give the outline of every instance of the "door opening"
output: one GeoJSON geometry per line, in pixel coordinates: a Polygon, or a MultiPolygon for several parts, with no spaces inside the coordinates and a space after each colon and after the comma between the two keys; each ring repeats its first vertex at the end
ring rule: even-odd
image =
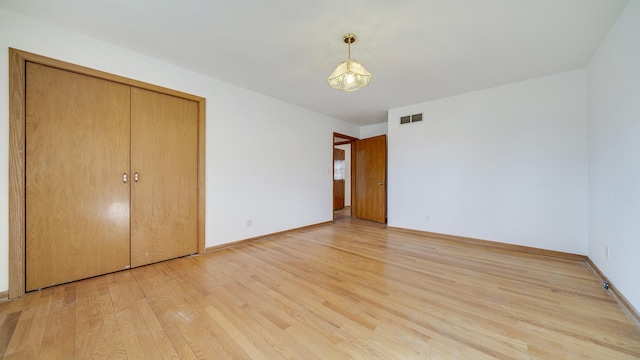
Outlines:
{"type": "Polygon", "coordinates": [[[333,217],[334,221],[345,218],[352,216],[351,215],[352,187],[351,182],[352,167],[351,148],[351,143],[357,140],[356,138],[334,132],[333,147],[333,217]]]}
{"type": "Polygon", "coordinates": [[[360,140],[356,138],[334,132],[333,151],[334,166],[333,175],[334,186],[333,191],[333,221],[352,217],[386,224],[387,198],[387,163],[386,134],[360,140]]]}

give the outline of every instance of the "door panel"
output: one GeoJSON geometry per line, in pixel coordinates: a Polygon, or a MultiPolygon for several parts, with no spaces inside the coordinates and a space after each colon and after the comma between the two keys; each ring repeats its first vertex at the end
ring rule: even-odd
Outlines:
{"type": "Polygon", "coordinates": [[[26,63],[26,171],[25,175],[26,231],[26,290],[28,291],[123,269],[129,264],[129,183],[123,183],[123,173],[129,173],[129,116],[130,88],[119,84],[37,64],[26,63]]]}
{"type": "Polygon", "coordinates": [[[333,156],[334,158],[334,165],[333,198],[333,211],[345,208],[345,177],[344,179],[345,171],[344,167],[345,155],[345,151],[343,150],[334,148],[333,156]],[[342,162],[340,166],[340,162],[342,162]]]}
{"type": "Polygon", "coordinates": [[[133,179],[131,197],[132,208],[131,221],[131,266],[138,266],[186,255],[197,252],[197,158],[198,145],[197,126],[198,106],[196,102],[137,88],[131,88],[131,117],[131,163],[133,175],[138,174],[138,182],[133,179]]]}
{"type": "Polygon", "coordinates": [[[386,135],[383,135],[375,137],[356,141],[352,143],[352,158],[353,162],[352,187],[352,216],[382,223],[386,223],[386,135]]]}

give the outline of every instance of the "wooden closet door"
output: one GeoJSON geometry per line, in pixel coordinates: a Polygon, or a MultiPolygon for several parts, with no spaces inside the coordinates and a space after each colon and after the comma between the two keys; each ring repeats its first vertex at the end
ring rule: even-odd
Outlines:
{"type": "Polygon", "coordinates": [[[198,140],[197,132],[198,104],[193,101],[142,89],[132,88],[131,135],[131,158],[132,172],[138,176],[138,180],[132,183],[131,256],[132,266],[138,266],[195,253],[197,252],[197,162],[198,140]]]}
{"type": "Polygon", "coordinates": [[[28,291],[123,269],[129,265],[129,183],[123,183],[123,172],[129,172],[130,88],[119,84],[37,64],[26,63],[26,172],[25,176],[26,228],[26,290],[28,291]]]}

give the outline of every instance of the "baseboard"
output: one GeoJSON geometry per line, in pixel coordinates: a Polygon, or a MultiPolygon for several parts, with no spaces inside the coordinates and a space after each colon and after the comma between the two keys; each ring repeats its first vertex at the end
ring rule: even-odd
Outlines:
{"type": "Polygon", "coordinates": [[[476,246],[488,247],[502,250],[553,257],[578,261],[587,261],[587,256],[538,248],[521,245],[511,244],[493,241],[474,238],[452,235],[416,230],[389,226],[388,229],[413,234],[425,236],[432,238],[461,242],[476,246]]]}
{"type": "Polygon", "coordinates": [[[256,237],[249,238],[237,241],[214,246],[205,248],[205,254],[217,251],[228,248],[246,244],[264,240],[274,237],[283,235],[288,233],[300,231],[317,227],[333,223],[333,221],[328,221],[319,223],[291,229],[283,231],[272,233],[267,234],[256,237]]]}
{"type": "Polygon", "coordinates": [[[609,290],[618,303],[619,303],[633,320],[635,320],[636,324],[640,327],[640,313],[624,296],[607,278],[597,266],[591,259],[587,257],[586,261],[588,265],[592,268],[595,274],[604,282],[608,282],[609,286],[609,290]]]}
{"type": "Polygon", "coordinates": [[[2,291],[4,292],[0,292],[0,303],[5,302],[9,300],[9,292],[7,291],[2,291]]]}

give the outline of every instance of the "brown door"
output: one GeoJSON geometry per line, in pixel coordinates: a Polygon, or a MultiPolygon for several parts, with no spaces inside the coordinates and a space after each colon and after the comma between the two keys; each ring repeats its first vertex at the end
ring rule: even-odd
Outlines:
{"type": "Polygon", "coordinates": [[[192,101],[142,89],[131,88],[131,157],[132,183],[131,202],[132,206],[131,223],[131,266],[138,266],[190,254],[197,252],[197,157],[198,146],[197,125],[198,104],[192,101]]]}
{"type": "Polygon", "coordinates": [[[352,185],[352,216],[381,223],[386,223],[386,135],[383,135],[375,137],[356,141],[352,143],[352,158],[353,162],[352,185]]]}
{"type": "Polygon", "coordinates": [[[28,291],[123,269],[129,265],[129,182],[123,182],[123,173],[129,173],[129,115],[130,87],[33,63],[26,63],[26,171],[25,175],[26,233],[26,290],[28,291]]]}
{"type": "Polygon", "coordinates": [[[340,149],[334,148],[333,154],[334,168],[333,195],[333,211],[345,208],[345,151],[340,149]]]}

